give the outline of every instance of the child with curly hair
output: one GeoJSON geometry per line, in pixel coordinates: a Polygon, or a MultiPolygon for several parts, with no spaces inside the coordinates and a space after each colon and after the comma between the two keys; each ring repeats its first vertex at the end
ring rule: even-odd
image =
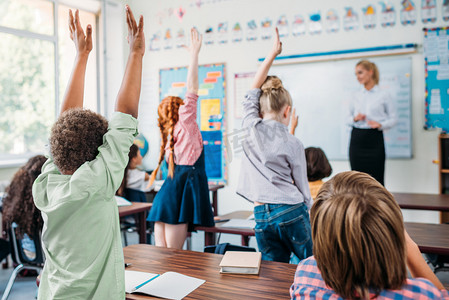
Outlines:
{"type": "Polygon", "coordinates": [[[36,206],[42,213],[44,221],[42,240],[46,260],[40,281],[38,299],[125,299],[124,272],[124,262],[117,205],[114,196],[122,181],[123,173],[128,161],[129,149],[137,133],[137,124],[138,106],[141,86],[142,64],[145,47],[142,15],[138,25],[129,7],[126,5],[126,13],[130,51],[122,84],[117,97],[116,110],[109,122],[99,114],[82,108],[83,102],[85,72],[89,54],[92,49],[92,28],[88,24],[85,35],[80,23],[78,9],[75,13],[75,18],[69,10],[69,30],[77,51],[75,62],[61,109],[61,114],[51,130],[50,143],[51,156],[43,166],[42,173],[36,180],[33,186],[33,195],[36,206]]]}
{"type": "Polygon", "coordinates": [[[393,196],[378,182],[372,177],[365,173],[350,171],[337,174],[322,186],[310,212],[314,250],[314,256],[301,261],[298,265],[293,284],[290,289],[291,299],[435,299],[449,299],[448,293],[427,264],[416,245],[405,230],[401,211],[393,196]],[[407,266],[413,278],[407,280],[407,266]]]}
{"type": "Polygon", "coordinates": [[[301,260],[313,254],[308,210],[312,203],[307,180],[306,165],[303,144],[289,132],[288,126],[290,122],[292,101],[289,92],[284,88],[280,79],[274,76],[266,76],[274,60],[283,50],[281,44],[277,27],[273,48],[259,68],[253,81],[252,88],[248,93],[243,104],[244,112],[243,127],[248,129],[248,136],[243,143],[243,157],[237,194],[254,203],[254,214],[256,223],[255,234],[259,250],[262,254],[262,259],[283,262],[289,262],[292,252],[301,260]]]}
{"type": "Polygon", "coordinates": [[[178,97],[169,96],[163,99],[158,108],[158,120],[162,138],[160,154],[158,166],[150,178],[150,186],[155,179],[165,155],[168,162],[168,177],[155,197],[148,221],[154,222],[155,241],[157,246],[181,249],[186,238],[187,232],[192,230],[194,225],[209,226],[214,226],[213,214],[210,202],[202,139],[200,131],[196,122],[197,117],[198,83],[198,55],[201,47],[202,39],[197,30],[192,28],[191,33],[191,43],[190,47],[191,61],[188,69],[187,82],[187,92],[184,100],[178,97]]]}
{"type": "Polygon", "coordinates": [[[16,233],[21,240],[26,255],[32,261],[35,257],[35,249],[32,239],[36,238],[42,229],[43,223],[42,217],[40,212],[33,203],[32,189],[33,183],[37,177],[41,174],[42,167],[46,160],[46,156],[38,155],[29,159],[26,164],[19,169],[14,175],[9,186],[6,189],[6,195],[3,199],[2,208],[2,219],[9,227],[14,221],[18,226],[16,233]]]}

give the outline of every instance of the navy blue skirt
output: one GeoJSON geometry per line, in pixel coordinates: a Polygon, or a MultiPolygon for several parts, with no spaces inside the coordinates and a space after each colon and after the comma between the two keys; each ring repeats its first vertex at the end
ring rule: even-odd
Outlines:
{"type": "Polygon", "coordinates": [[[147,221],[154,222],[158,221],[169,224],[179,224],[188,223],[188,231],[192,231],[195,226],[201,226],[214,227],[214,223],[213,214],[210,199],[207,176],[205,170],[204,149],[200,156],[193,166],[185,165],[175,165],[174,175],[172,179],[168,177],[155,197],[147,221]]]}

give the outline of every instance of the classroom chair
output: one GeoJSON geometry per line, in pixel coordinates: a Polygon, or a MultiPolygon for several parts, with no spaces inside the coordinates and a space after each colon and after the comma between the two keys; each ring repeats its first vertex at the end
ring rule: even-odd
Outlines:
{"type": "Polygon", "coordinates": [[[12,223],[8,231],[10,241],[12,249],[11,253],[12,259],[18,266],[13,270],[1,300],[7,300],[15,280],[20,271],[25,270],[34,270],[40,273],[43,268],[45,260],[42,248],[41,241],[41,237],[40,232],[37,231],[34,235],[33,241],[35,248],[35,257],[32,259],[27,256],[22,245],[22,239],[17,237],[16,233],[18,226],[16,223],[12,223]]]}

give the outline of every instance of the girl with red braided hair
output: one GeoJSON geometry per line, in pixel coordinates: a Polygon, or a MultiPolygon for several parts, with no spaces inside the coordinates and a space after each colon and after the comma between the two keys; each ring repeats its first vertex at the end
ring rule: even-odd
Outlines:
{"type": "Polygon", "coordinates": [[[187,77],[187,92],[184,100],[178,97],[170,96],[163,99],[158,108],[158,123],[161,133],[161,148],[158,166],[151,176],[149,186],[153,183],[165,157],[168,163],[168,177],[154,199],[152,208],[147,221],[154,222],[155,242],[157,246],[181,249],[187,236],[187,232],[192,230],[195,225],[208,226],[214,226],[213,214],[210,202],[207,178],[205,170],[205,164],[202,137],[196,121],[197,117],[198,83],[198,55],[201,47],[202,39],[195,28],[191,28],[191,41],[189,49],[191,56],[187,77]]]}

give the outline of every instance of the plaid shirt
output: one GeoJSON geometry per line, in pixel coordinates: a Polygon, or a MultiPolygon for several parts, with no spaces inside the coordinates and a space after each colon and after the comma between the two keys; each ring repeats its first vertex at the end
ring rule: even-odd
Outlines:
{"type": "MultiPolygon", "coordinates": [[[[315,258],[313,256],[301,261],[298,265],[293,284],[290,289],[291,299],[326,299],[330,300],[339,299],[344,299],[325,284],[325,283],[317,266],[315,258]]],[[[418,300],[437,299],[449,299],[448,291],[444,290],[439,290],[428,280],[422,278],[418,279],[407,279],[406,283],[401,290],[383,290],[376,299],[389,299],[393,300],[402,299],[418,300]]],[[[374,297],[373,293],[370,297],[374,297]]]]}

